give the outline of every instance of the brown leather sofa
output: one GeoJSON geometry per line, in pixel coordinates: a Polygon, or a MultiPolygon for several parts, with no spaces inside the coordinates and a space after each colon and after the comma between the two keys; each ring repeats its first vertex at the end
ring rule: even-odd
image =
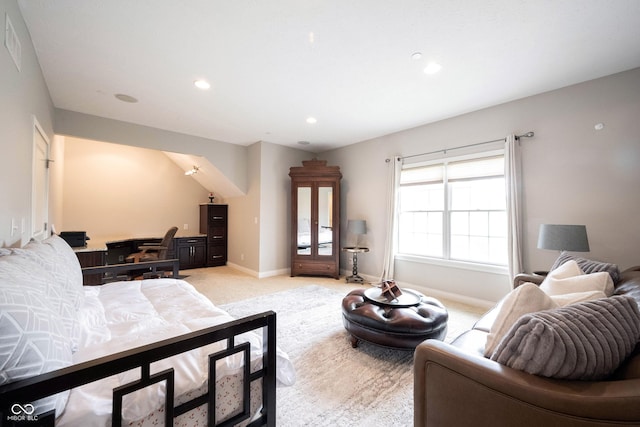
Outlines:
{"type": "MultiPolygon", "coordinates": [[[[640,426],[640,345],[636,346],[635,350],[622,366],[609,379],[598,381],[557,380],[529,374],[500,364],[483,356],[484,345],[497,310],[493,308],[475,324],[472,329],[461,334],[450,344],[434,340],[427,340],[416,347],[414,362],[414,426],[456,427],[461,426],[514,426],[518,427],[537,426],[640,426]]],[[[632,295],[640,306],[640,267],[634,267],[623,271],[613,293],[632,295]]],[[[542,283],[543,276],[519,275],[515,280],[515,286],[525,282],[542,283]]]]}

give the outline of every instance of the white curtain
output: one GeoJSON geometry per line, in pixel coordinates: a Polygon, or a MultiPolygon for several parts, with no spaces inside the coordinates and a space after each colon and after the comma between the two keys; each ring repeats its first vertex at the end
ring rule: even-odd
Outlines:
{"type": "Polygon", "coordinates": [[[382,273],[379,281],[394,278],[394,258],[396,251],[396,231],[397,225],[396,217],[397,191],[400,179],[400,173],[402,165],[402,159],[396,156],[388,162],[388,171],[386,199],[386,231],[385,248],[382,273]]]}
{"type": "Polygon", "coordinates": [[[515,135],[511,134],[506,137],[505,146],[505,174],[507,205],[508,231],[508,264],[511,281],[515,275],[522,272],[522,236],[521,203],[520,199],[521,191],[521,171],[520,144],[515,135]]]}

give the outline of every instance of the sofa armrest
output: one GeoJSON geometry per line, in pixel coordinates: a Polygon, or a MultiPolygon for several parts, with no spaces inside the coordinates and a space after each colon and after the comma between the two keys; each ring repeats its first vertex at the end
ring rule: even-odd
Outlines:
{"type": "Polygon", "coordinates": [[[621,272],[623,273],[635,271],[640,271],[640,266],[633,266],[628,268],[621,272]]]}
{"type": "Polygon", "coordinates": [[[524,273],[520,273],[514,277],[513,286],[515,288],[525,283],[533,283],[539,285],[544,281],[545,277],[541,275],[524,273]]]}
{"type": "Polygon", "coordinates": [[[414,426],[447,426],[452,425],[497,426],[517,425],[521,427],[547,425],[579,426],[583,425],[602,426],[616,423],[637,425],[640,420],[640,380],[602,381],[571,381],[550,379],[525,373],[436,340],[427,340],[416,348],[414,360],[414,426]]]}

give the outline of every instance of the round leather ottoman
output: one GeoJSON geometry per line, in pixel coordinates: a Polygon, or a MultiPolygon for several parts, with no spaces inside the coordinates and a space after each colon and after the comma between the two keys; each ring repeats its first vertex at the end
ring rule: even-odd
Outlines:
{"type": "Polygon", "coordinates": [[[448,316],[446,308],[435,298],[427,297],[416,291],[402,288],[403,295],[397,300],[389,302],[380,297],[379,288],[352,290],[342,301],[343,324],[352,337],[352,346],[357,347],[359,339],[383,346],[401,349],[413,350],[418,344],[427,339],[435,339],[442,340],[446,337],[448,316]]]}

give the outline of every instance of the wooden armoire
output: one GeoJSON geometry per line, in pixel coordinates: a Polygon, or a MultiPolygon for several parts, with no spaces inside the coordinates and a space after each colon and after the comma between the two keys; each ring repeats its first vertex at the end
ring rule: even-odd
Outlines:
{"type": "Polygon", "coordinates": [[[304,275],[316,275],[329,276],[338,279],[340,272],[339,265],[340,251],[339,247],[340,211],[340,182],[342,175],[338,166],[327,166],[327,161],[315,160],[302,161],[303,167],[290,167],[291,187],[291,276],[304,275]]]}

